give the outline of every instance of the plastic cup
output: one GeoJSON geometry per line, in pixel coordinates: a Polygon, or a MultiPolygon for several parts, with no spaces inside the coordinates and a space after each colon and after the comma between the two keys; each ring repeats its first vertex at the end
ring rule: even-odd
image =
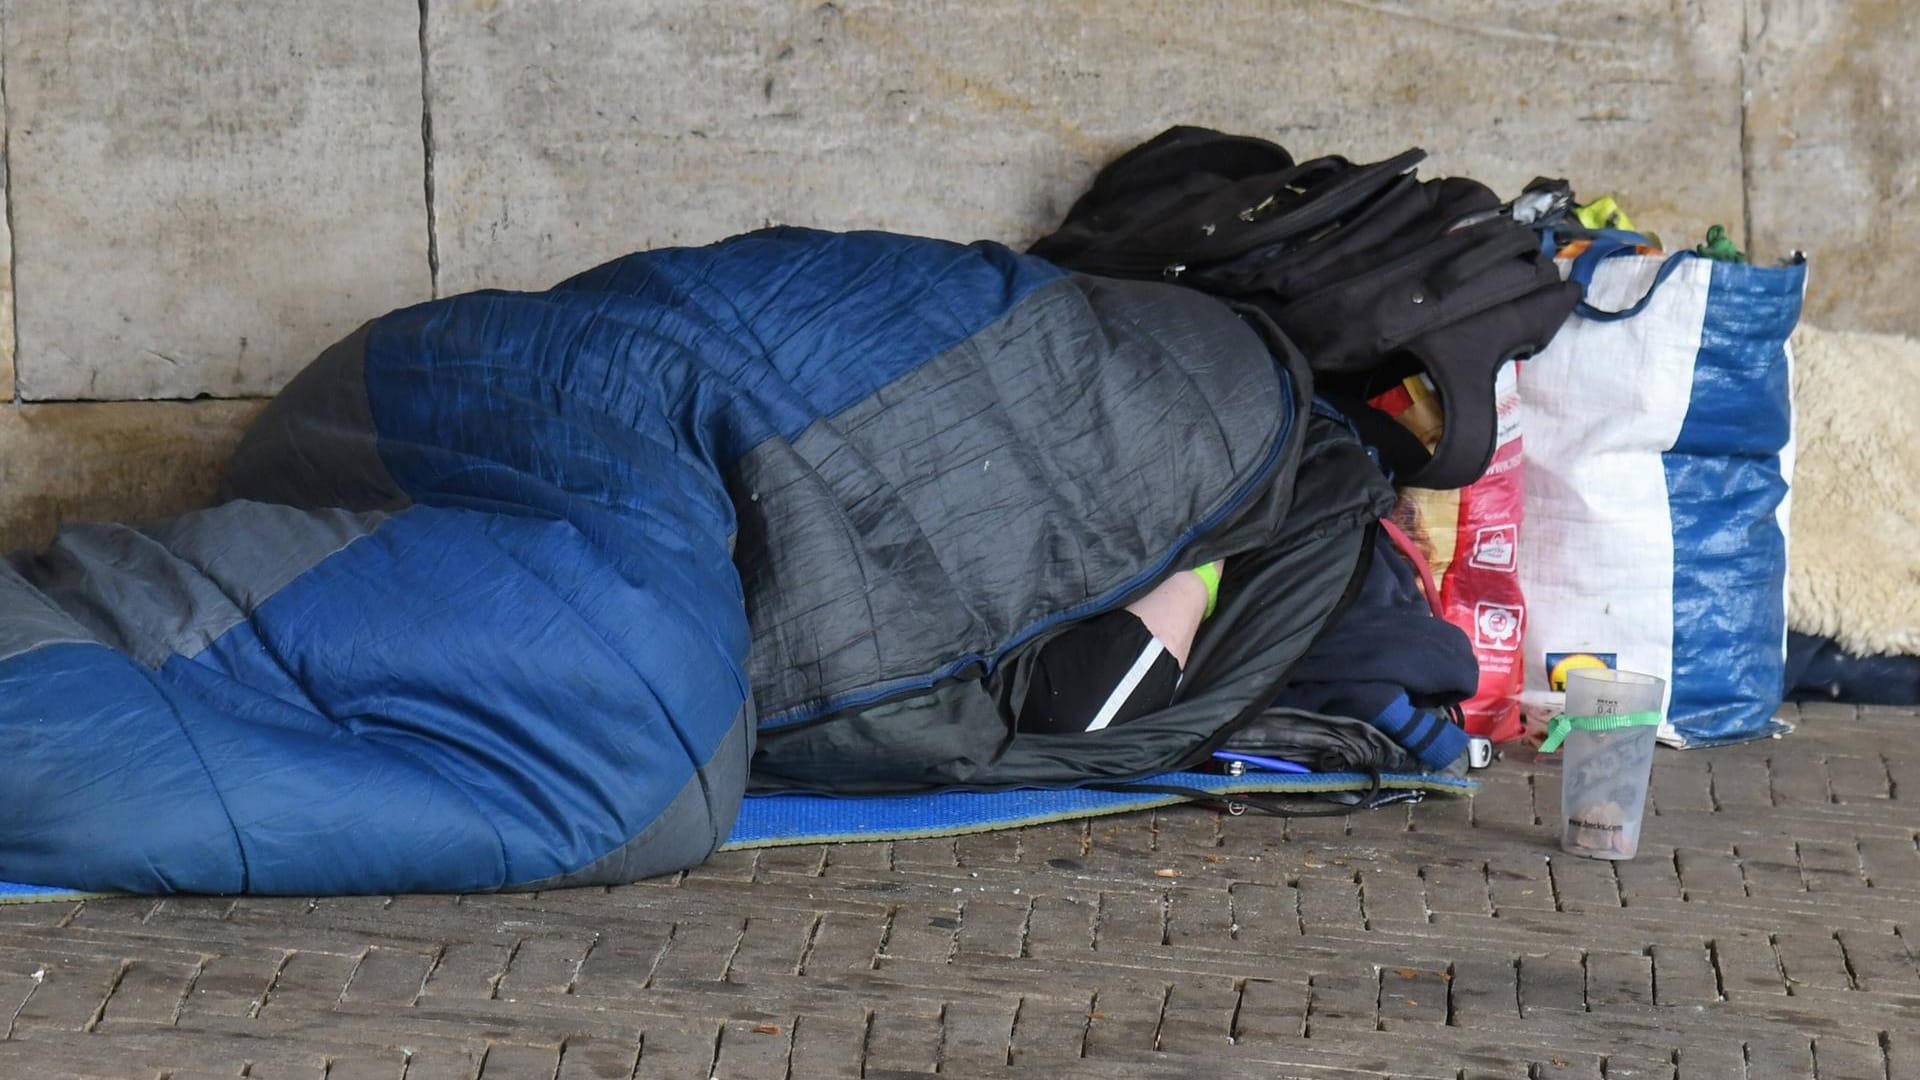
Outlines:
{"type": "Polygon", "coordinates": [[[1568,674],[1565,713],[1554,721],[1551,731],[1562,736],[1562,849],[1572,854],[1608,860],[1630,860],[1637,852],[1665,691],[1665,681],[1654,676],[1624,671],[1585,668],[1568,674]]]}

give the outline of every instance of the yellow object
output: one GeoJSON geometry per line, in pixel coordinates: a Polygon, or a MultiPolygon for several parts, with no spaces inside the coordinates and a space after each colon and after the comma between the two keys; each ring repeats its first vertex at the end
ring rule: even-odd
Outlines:
{"type": "Polygon", "coordinates": [[[1426,489],[1409,487],[1402,490],[1390,517],[1414,542],[1425,558],[1436,583],[1443,580],[1457,553],[1461,498],[1459,489],[1426,489]]]}
{"type": "Polygon", "coordinates": [[[1221,578],[1222,562],[1217,560],[1202,566],[1193,568],[1192,572],[1199,576],[1206,588],[1208,600],[1202,618],[1211,617],[1217,604],[1221,578]]]}
{"type": "Polygon", "coordinates": [[[1402,386],[1412,404],[1406,409],[1393,417],[1417,437],[1428,451],[1432,452],[1440,440],[1444,426],[1440,403],[1431,380],[1423,374],[1417,374],[1403,379],[1402,386]]]}
{"type": "Polygon", "coordinates": [[[1607,669],[1612,666],[1599,657],[1588,653],[1574,653],[1568,655],[1552,666],[1548,673],[1550,690],[1565,692],[1567,676],[1571,671],[1583,669],[1607,669]]]}
{"type": "Polygon", "coordinates": [[[1574,215],[1581,225],[1589,229],[1615,229],[1635,231],[1633,223],[1611,195],[1606,195],[1575,209],[1574,215]]]}
{"type": "MultiPolygon", "coordinates": [[[[1436,581],[1441,580],[1454,559],[1460,510],[1459,490],[1403,489],[1392,518],[1420,548],[1436,581]]],[[[1412,433],[1430,453],[1437,445],[1444,427],[1441,406],[1431,380],[1422,373],[1404,378],[1400,388],[1410,404],[1393,415],[1395,420],[1412,433]]]]}

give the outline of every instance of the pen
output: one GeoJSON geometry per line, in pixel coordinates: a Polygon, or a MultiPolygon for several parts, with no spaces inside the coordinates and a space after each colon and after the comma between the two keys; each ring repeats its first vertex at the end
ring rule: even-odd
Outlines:
{"type": "Polygon", "coordinates": [[[1211,755],[1217,759],[1232,762],[1236,761],[1271,771],[1299,774],[1310,774],[1312,770],[1293,762],[1280,759],[1234,752],[1219,751],[1211,755]]]}

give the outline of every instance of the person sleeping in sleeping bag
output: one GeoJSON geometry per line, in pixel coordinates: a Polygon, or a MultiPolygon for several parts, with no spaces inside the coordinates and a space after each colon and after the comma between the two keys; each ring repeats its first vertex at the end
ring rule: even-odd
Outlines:
{"type": "Polygon", "coordinates": [[[1040,652],[1017,720],[1022,733],[1063,734],[1103,730],[1166,706],[1173,701],[1198,629],[1217,602],[1221,565],[1218,561],[1174,575],[1128,606],[1088,619],[1048,643],[1040,652]]]}
{"type": "MultiPolygon", "coordinates": [[[[1448,769],[1461,759],[1468,741],[1450,706],[1470,695],[1477,683],[1477,665],[1462,633],[1431,611],[1408,562],[1384,543],[1370,552],[1354,599],[1289,672],[1289,684],[1275,698],[1275,704],[1370,722],[1429,769],[1448,769]]],[[[1016,723],[1018,733],[1097,733],[1165,708],[1176,699],[1196,635],[1218,601],[1223,563],[1216,562],[1175,574],[1130,605],[1087,619],[1047,643],[1039,652],[1016,723]]]]}

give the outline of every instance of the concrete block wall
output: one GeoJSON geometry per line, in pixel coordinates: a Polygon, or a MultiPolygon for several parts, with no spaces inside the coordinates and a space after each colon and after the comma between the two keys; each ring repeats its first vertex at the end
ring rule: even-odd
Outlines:
{"type": "Polygon", "coordinates": [[[1107,158],[1176,121],[1272,136],[1299,153],[1378,158],[1415,144],[1433,152],[1427,174],[1471,174],[1510,194],[1535,175],[1568,176],[1583,194],[1615,193],[1642,224],[1678,244],[1721,222],[1767,260],[1801,247],[1816,258],[1809,312],[1826,326],[1920,331],[1908,294],[1920,257],[1903,239],[1920,220],[1920,7],[1907,0],[1391,0],[1143,0],[1100,4],[1013,0],[265,0],[8,0],[0,11],[0,122],[4,122],[6,230],[0,230],[0,402],[0,549],[43,542],[60,521],[161,515],[206,501],[239,428],[288,377],[357,323],[401,305],[479,287],[537,287],[630,249],[710,241],[771,222],[1026,242],[1051,226],[1107,158]]]}

